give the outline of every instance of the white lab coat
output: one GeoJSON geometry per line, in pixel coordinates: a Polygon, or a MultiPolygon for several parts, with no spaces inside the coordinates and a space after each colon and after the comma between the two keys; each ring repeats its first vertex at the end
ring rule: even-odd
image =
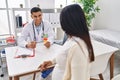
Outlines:
{"type": "MultiPolygon", "coordinates": [[[[25,25],[24,27],[19,38],[18,39],[18,45],[22,47],[23,47],[27,46],[25,45],[29,43],[28,42],[34,41],[34,34],[32,22],[34,21],[31,22],[27,24],[26,23],[26,27],[25,25]]],[[[47,34],[48,36],[48,41],[52,44],[54,41],[54,35],[55,35],[52,27],[50,23],[46,21],[43,21],[44,27],[44,34],[47,34]]],[[[35,40],[38,42],[42,42],[43,40],[44,39],[40,36],[43,36],[43,31],[41,27],[41,29],[39,33],[40,34],[38,34],[36,29],[34,25],[35,35],[37,39],[35,40]]]]}

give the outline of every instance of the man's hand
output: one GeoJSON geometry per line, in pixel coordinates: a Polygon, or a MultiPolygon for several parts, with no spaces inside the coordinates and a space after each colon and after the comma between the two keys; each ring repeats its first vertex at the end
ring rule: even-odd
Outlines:
{"type": "Polygon", "coordinates": [[[32,49],[36,48],[36,42],[34,41],[30,42],[26,45],[26,48],[32,48],[32,49]]]}
{"type": "Polygon", "coordinates": [[[47,42],[43,44],[48,48],[50,47],[50,42],[47,41],[47,42]]]}

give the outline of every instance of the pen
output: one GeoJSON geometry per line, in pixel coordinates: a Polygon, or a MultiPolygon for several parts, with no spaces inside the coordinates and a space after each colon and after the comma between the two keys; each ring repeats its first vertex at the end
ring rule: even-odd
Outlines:
{"type": "Polygon", "coordinates": [[[54,67],[56,65],[51,65],[46,68],[48,69],[54,67]]]}

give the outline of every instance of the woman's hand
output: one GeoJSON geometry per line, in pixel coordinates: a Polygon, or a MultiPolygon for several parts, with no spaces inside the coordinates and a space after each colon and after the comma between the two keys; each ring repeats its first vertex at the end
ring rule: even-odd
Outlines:
{"type": "Polygon", "coordinates": [[[53,65],[52,62],[53,61],[44,61],[46,62],[42,62],[44,63],[42,64],[37,68],[40,69],[42,71],[43,71],[49,68],[49,66],[53,65]]]}

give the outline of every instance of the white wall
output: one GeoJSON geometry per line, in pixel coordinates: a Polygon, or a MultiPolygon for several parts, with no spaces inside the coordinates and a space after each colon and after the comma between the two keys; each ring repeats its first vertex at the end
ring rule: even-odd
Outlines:
{"type": "Polygon", "coordinates": [[[23,4],[23,8],[25,8],[25,1],[23,0],[7,0],[8,2],[8,7],[11,8],[20,8],[20,4],[23,4]]]}
{"type": "Polygon", "coordinates": [[[30,8],[37,6],[39,3],[40,7],[40,8],[44,9],[49,8],[55,8],[55,1],[53,0],[30,0],[30,8]]]}
{"type": "Polygon", "coordinates": [[[120,30],[120,0],[98,0],[98,4],[99,4],[101,11],[100,9],[100,13],[98,13],[95,19],[95,21],[94,25],[95,29],[107,28],[116,30],[120,30]]]}

